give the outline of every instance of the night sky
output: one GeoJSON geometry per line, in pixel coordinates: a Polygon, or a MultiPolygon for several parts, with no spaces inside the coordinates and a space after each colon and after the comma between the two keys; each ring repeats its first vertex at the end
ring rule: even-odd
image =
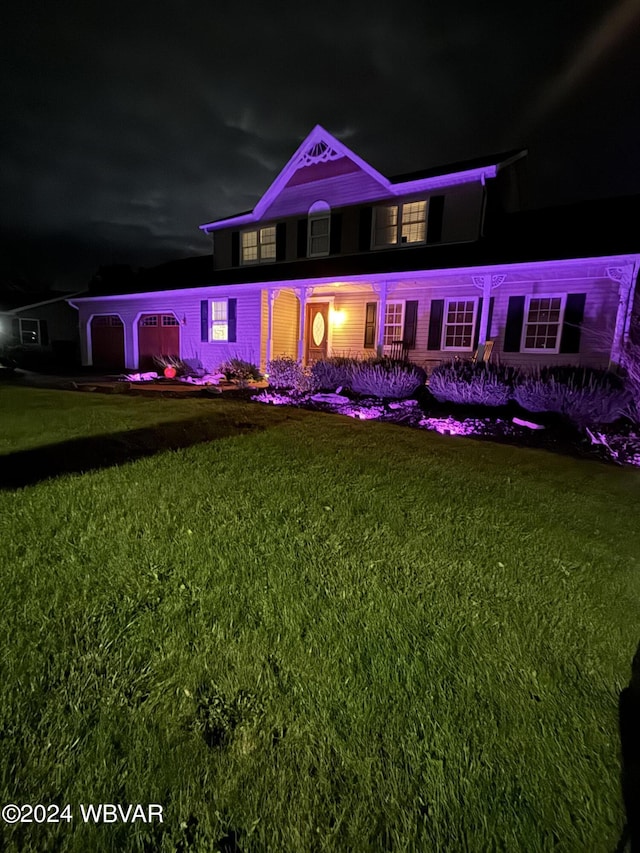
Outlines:
{"type": "Polygon", "coordinates": [[[39,277],[66,289],[83,285],[99,265],[126,263],[141,267],[211,250],[197,225],[253,206],[308,132],[320,123],[386,176],[521,147],[529,147],[530,207],[640,192],[640,0],[539,0],[535,4],[501,0],[404,0],[400,2],[220,2],[213,0],[98,2],[26,1],[4,10],[0,17],[2,131],[0,154],[0,279],[39,277]]]}

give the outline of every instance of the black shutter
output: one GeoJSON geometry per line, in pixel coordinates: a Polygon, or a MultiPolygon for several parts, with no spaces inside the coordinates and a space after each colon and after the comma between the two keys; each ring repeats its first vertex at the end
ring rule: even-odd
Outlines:
{"type": "Polygon", "coordinates": [[[405,314],[404,325],[403,344],[406,349],[415,349],[416,343],[417,322],[418,314],[418,300],[405,302],[405,314]]]}
{"type": "Polygon", "coordinates": [[[376,330],[377,304],[375,301],[366,303],[365,325],[364,344],[364,348],[371,349],[375,348],[376,342],[376,330]]]}
{"type": "Polygon", "coordinates": [[[431,300],[431,306],[429,324],[428,341],[427,350],[441,350],[441,345],[442,331],[444,315],[444,300],[431,300]]]}
{"type": "Polygon", "coordinates": [[[586,294],[581,293],[577,294],[568,294],[566,304],[559,351],[561,353],[578,353],[580,348],[581,327],[584,317],[584,311],[586,299],[586,294]]]}
{"type": "Polygon", "coordinates": [[[489,308],[486,333],[487,339],[490,339],[491,333],[493,313],[494,309],[495,297],[490,297],[489,308]]]}
{"type": "Polygon", "coordinates": [[[12,343],[16,345],[21,344],[20,329],[20,322],[18,318],[12,318],[12,335],[13,339],[12,343]]]}
{"type": "Polygon", "coordinates": [[[237,298],[229,298],[228,301],[227,320],[228,326],[228,342],[236,342],[237,328],[237,298]]]}
{"type": "Polygon", "coordinates": [[[202,300],[200,304],[201,324],[201,342],[209,342],[209,304],[207,300],[202,300]]]}
{"type": "Polygon", "coordinates": [[[341,250],[342,226],[342,213],[332,213],[330,223],[330,255],[339,254],[341,250]]]}
{"type": "Polygon", "coordinates": [[[233,231],[231,234],[231,263],[232,267],[236,267],[240,265],[240,233],[237,231],[233,231]]]}
{"type": "Polygon", "coordinates": [[[437,243],[441,241],[442,235],[443,212],[445,196],[441,195],[431,196],[428,202],[428,214],[427,237],[427,243],[437,243]]]}
{"type": "Polygon", "coordinates": [[[302,258],[307,257],[307,242],[308,238],[307,234],[308,224],[308,218],[299,219],[297,225],[297,257],[302,258]]]}
{"type": "Polygon", "coordinates": [[[282,261],[286,259],[286,223],[281,222],[276,224],[276,261],[282,261]]]}
{"type": "Polygon", "coordinates": [[[478,304],[476,320],[473,343],[473,349],[477,349],[479,340],[480,329],[481,321],[483,298],[480,296],[478,304]]]}
{"type": "Polygon", "coordinates": [[[359,240],[358,247],[361,252],[370,250],[371,246],[371,236],[372,218],[373,212],[371,207],[365,207],[360,209],[359,228],[359,240]]]}
{"type": "Polygon", "coordinates": [[[46,320],[39,320],[40,334],[40,346],[48,346],[49,342],[48,328],[46,320]]]}
{"type": "Polygon", "coordinates": [[[504,341],[503,352],[519,352],[524,318],[525,296],[511,296],[509,299],[504,341]]]}

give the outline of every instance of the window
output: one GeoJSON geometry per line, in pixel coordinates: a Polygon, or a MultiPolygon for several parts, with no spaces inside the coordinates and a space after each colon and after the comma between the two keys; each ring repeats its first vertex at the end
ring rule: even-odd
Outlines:
{"type": "Polygon", "coordinates": [[[276,226],[269,226],[255,230],[243,232],[241,245],[242,251],[241,258],[243,264],[250,264],[275,261],[276,257],[276,226]]]}
{"type": "Polygon", "coordinates": [[[156,327],[158,324],[158,319],[156,315],[148,315],[150,316],[143,317],[140,322],[140,326],[145,327],[156,327]]]}
{"type": "Polygon", "coordinates": [[[560,296],[536,296],[528,298],[525,313],[525,320],[523,332],[523,351],[536,351],[541,350],[558,352],[560,333],[562,325],[564,306],[564,298],[560,296]]]}
{"type": "Polygon", "coordinates": [[[411,245],[424,243],[426,238],[426,218],[427,204],[425,200],[375,208],[374,247],[381,247],[399,245],[411,245]]]}
{"type": "Polygon", "coordinates": [[[443,329],[443,344],[442,349],[471,350],[473,345],[473,340],[475,324],[476,300],[446,300],[443,329]]]}
{"type": "Polygon", "coordinates": [[[228,341],[228,302],[225,298],[224,300],[211,301],[211,341],[228,341]]]}
{"type": "Polygon", "coordinates": [[[91,322],[93,327],[104,327],[108,326],[117,327],[122,327],[123,323],[119,316],[113,315],[98,315],[93,317],[91,322]]]}
{"type": "Polygon", "coordinates": [[[383,347],[391,347],[394,341],[398,341],[403,338],[404,322],[404,302],[396,302],[394,303],[387,303],[385,307],[383,342],[383,347]]]}
{"type": "Polygon", "coordinates": [[[329,254],[330,248],[330,216],[324,215],[309,218],[309,233],[308,256],[311,257],[321,256],[329,254]]]}
{"type": "Polygon", "coordinates": [[[41,343],[40,324],[38,320],[20,318],[20,343],[24,345],[38,345],[41,343]]]}
{"type": "Polygon", "coordinates": [[[179,321],[172,315],[162,315],[162,327],[175,326],[179,326],[179,321]]]}

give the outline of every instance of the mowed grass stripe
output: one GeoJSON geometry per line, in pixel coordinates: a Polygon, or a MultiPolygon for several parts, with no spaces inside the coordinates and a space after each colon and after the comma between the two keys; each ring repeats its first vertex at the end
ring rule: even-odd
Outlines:
{"type": "MultiPolygon", "coordinates": [[[[116,412],[114,430],[129,421],[139,427],[163,422],[200,417],[241,424],[238,435],[86,474],[63,477],[0,495],[3,633],[1,727],[3,733],[2,790],[3,801],[163,803],[163,826],[37,827],[5,832],[6,849],[39,850],[60,840],[64,850],[208,850],[234,836],[245,850],[611,850],[622,828],[616,703],[638,640],[640,587],[635,537],[639,482],[637,473],[553,455],[311,413],[266,409],[254,404],[217,400],[147,400],[59,393],[59,407],[46,415],[59,442],[92,419],[106,398],[116,412]]],[[[12,439],[18,450],[34,441],[24,421],[12,439]]],[[[11,389],[15,402],[30,390],[11,389]]]]}

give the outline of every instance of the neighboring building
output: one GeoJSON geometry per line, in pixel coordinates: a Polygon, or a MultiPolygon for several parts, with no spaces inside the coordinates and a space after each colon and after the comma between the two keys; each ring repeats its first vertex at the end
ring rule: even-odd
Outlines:
{"type": "Polygon", "coordinates": [[[0,351],[14,353],[26,366],[47,360],[67,365],[80,363],[79,355],[78,314],[68,303],[68,298],[82,295],[85,291],[73,294],[48,291],[41,293],[30,293],[18,287],[4,286],[0,292],[0,351]]]}
{"type": "Polygon", "coordinates": [[[379,353],[402,354],[428,369],[452,356],[468,357],[484,341],[494,341],[493,358],[512,365],[569,364],[603,367],[616,362],[628,331],[640,258],[637,199],[571,206],[550,211],[519,212],[524,150],[394,178],[386,178],[318,125],[307,137],[252,211],[201,225],[202,231],[213,236],[214,252],[206,270],[190,261],[189,275],[182,278],[180,263],[163,266],[163,275],[138,280],[137,291],[70,299],[78,310],[83,363],[106,369],[148,369],[155,355],[168,354],[200,359],[208,369],[235,355],[265,367],[269,359],[284,354],[307,362],[335,354],[365,356],[379,353]],[[624,216],[624,204],[633,207],[633,215],[624,216]]]}

